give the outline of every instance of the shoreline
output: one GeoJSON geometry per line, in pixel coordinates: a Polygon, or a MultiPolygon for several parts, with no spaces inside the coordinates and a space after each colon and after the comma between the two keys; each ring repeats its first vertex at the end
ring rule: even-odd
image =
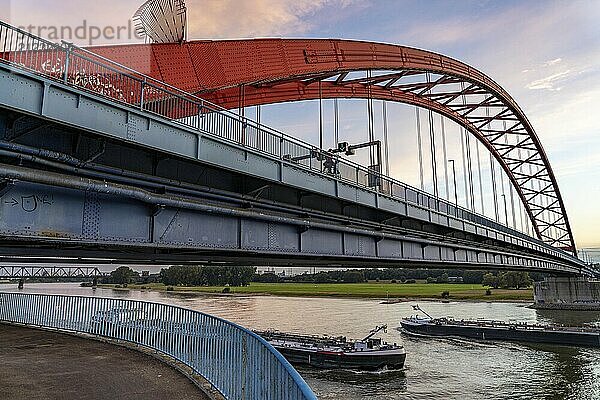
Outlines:
{"type": "Polygon", "coordinates": [[[166,286],[158,287],[153,287],[146,285],[130,285],[127,287],[118,287],[114,284],[101,284],[97,287],[108,289],[123,291],[133,290],[142,291],[152,291],[161,293],[186,295],[226,297],[243,297],[266,296],[291,297],[324,298],[357,299],[378,300],[385,304],[394,304],[421,301],[450,302],[474,302],[497,303],[512,303],[533,304],[533,297],[529,298],[494,298],[494,295],[488,296],[459,296],[452,296],[452,293],[449,298],[442,298],[441,296],[413,295],[405,296],[391,295],[388,297],[379,293],[368,294],[364,293],[337,293],[315,292],[235,292],[236,287],[231,287],[232,292],[228,293],[223,293],[215,290],[211,287],[174,287],[174,290],[166,290],[166,286]]]}

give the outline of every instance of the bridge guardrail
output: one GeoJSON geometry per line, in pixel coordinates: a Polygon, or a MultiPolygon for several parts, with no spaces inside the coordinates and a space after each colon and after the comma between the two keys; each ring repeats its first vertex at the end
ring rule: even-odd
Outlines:
{"type": "Polygon", "coordinates": [[[423,191],[363,166],[263,125],[207,101],[195,95],[126,67],[90,51],[65,42],[61,45],[38,37],[27,32],[0,21],[0,60],[69,85],[154,114],[190,128],[210,134],[279,159],[346,182],[455,218],[468,221],[537,244],[537,249],[553,256],[580,262],[577,258],[538,239],[453,203],[433,196],[423,191]],[[324,161],[329,161],[327,168],[324,161]]]}
{"type": "Polygon", "coordinates": [[[201,312],[170,305],[131,300],[76,296],[9,293],[0,293],[0,321],[86,334],[129,342],[163,353],[185,364],[203,377],[228,399],[253,400],[316,400],[317,398],[303,379],[282,355],[263,339],[247,329],[228,321],[201,312]]]}

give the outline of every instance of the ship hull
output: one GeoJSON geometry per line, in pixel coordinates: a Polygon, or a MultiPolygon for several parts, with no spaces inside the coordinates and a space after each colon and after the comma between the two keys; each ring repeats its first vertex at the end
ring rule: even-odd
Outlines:
{"type": "Polygon", "coordinates": [[[596,332],[586,332],[551,330],[532,330],[507,327],[470,326],[446,324],[441,324],[403,320],[401,323],[402,328],[409,333],[431,336],[446,336],[463,337],[481,340],[493,340],[514,341],[543,343],[565,345],[571,345],[591,347],[600,347],[600,333],[596,332]]]}
{"type": "Polygon", "coordinates": [[[297,365],[303,365],[325,369],[340,369],[363,370],[371,371],[385,369],[391,370],[402,369],[404,366],[406,355],[403,351],[391,354],[375,354],[378,352],[353,352],[349,353],[337,352],[318,351],[274,346],[290,363],[297,365]]]}

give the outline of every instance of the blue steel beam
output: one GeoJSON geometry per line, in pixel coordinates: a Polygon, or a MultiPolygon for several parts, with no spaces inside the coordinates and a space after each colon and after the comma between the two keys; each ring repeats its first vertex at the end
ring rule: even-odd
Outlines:
{"type": "Polygon", "coordinates": [[[575,274],[590,273],[586,268],[566,263],[560,259],[546,258],[511,249],[502,249],[480,243],[447,239],[443,241],[425,237],[334,224],[310,218],[302,218],[247,209],[186,196],[154,193],[136,187],[14,166],[0,164],[0,175],[13,182],[8,188],[0,205],[0,232],[6,241],[14,242],[76,244],[80,246],[103,246],[118,248],[171,250],[177,252],[194,251],[221,257],[256,258],[282,257],[300,259],[322,257],[321,263],[343,262],[350,260],[370,265],[402,264],[416,264],[432,266],[460,266],[466,268],[519,268],[575,274]]]}

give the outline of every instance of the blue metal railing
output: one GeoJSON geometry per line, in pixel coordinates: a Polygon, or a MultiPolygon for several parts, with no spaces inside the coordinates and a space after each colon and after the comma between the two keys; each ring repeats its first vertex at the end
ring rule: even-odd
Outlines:
{"type": "Polygon", "coordinates": [[[116,101],[146,112],[152,113],[176,123],[265,154],[278,159],[393,198],[426,210],[498,231],[526,241],[530,247],[555,257],[564,258],[576,263],[581,263],[577,258],[536,238],[453,203],[433,196],[421,190],[326,151],[232,112],[201,98],[84,49],[65,42],[61,44],[54,43],[0,21],[0,62],[8,63],[69,85],[116,101]],[[326,159],[335,160],[336,173],[328,173],[323,164],[326,159]]]}
{"type": "Polygon", "coordinates": [[[0,293],[0,321],[23,324],[63,331],[88,334],[128,342],[158,351],[181,362],[203,377],[228,399],[253,400],[311,400],[316,398],[310,388],[298,373],[281,354],[262,338],[249,330],[233,323],[201,312],[170,305],[130,300],[76,296],[8,293],[0,293]]]}

